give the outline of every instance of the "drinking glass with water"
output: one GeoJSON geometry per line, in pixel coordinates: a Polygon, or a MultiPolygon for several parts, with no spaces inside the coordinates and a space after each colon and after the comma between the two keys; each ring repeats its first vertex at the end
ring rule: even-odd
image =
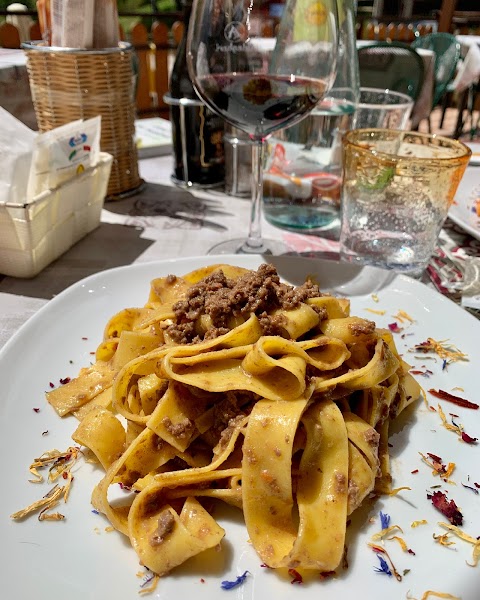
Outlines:
{"type": "Polygon", "coordinates": [[[459,183],[470,158],[471,150],[460,142],[439,136],[394,130],[352,130],[345,135],[344,173],[340,246],[342,259],[352,262],[391,269],[417,277],[421,276],[434,250],[440,230],[447,216],[459,183]]]}

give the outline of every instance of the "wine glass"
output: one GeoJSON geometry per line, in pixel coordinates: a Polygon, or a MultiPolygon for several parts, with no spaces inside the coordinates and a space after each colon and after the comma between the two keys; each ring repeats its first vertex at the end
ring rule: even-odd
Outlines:
{"type": "Polygon", "coordinates": [[[338,39],[337,0],[286,0],[282,17],[274,32],[268,10],[268,0],[194,0],[187,41],[187,60],[190,76],[198,94],[209,108],[234,126],[246,132],[252,141],[252,198],[248,238],[224,241],[210,249],[210,253],[245,253],[278,254],[289,250],[281,241],[264,239],[261,235],[261,203],[263,191],[263,167],[266,138],[275,131],[295,123],[307,116],[329,89],[335,76],[338,39]]]}

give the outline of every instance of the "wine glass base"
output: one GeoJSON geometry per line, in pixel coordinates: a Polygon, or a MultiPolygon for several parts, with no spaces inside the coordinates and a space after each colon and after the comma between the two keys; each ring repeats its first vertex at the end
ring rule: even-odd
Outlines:
{"type": "Polygon", "coordinates": [[[207,254],[211,255],[224,254],[246,254],[279,255],[292,252],[292,249],[286,244],[280,240],[264,239],[259,240],[257,244],[251,244],[247,238],[240,238],[236,239],[228,240],[217,244],[208,250],[207,254]]]}

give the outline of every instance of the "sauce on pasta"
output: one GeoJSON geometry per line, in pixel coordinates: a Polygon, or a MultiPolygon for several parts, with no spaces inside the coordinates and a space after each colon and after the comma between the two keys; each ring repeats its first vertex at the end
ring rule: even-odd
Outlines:
{"type": "Polygon", "coordinates": [[[376,328],[374,322],[351,315],[347,299],[322,294],[312,281],[296,288],[281,282],[273,266],[264,264],[256,272],[226,265],[214,265],[179,277],[174,275],[152,281],[149,299],[143,308],[127,308],[109,320],[93,366],[83,369],[77,378],[46,396],[60,416],[73,413],[80,421],[72,439],[93,451],[106,473],[93,491],[92,504],[120,533],[128,537],[142,564],[161,577],[193,556],[220,544],[227,532],[218,524],[209,509],[214,501],[223,501],[242,510],[248,535],[262,562],[272,568],[309,569],[330,573],[340,565],[344,552],[347,518],[371,492],[389,492],[391,482],[388,451],[389,424],[410,403],[419,397],[420,389],[397,351],[390,331],[376,328]],[[130,504],[119,506],[109,500],[109,489],[117,483],[134,491],[130,504]]]}

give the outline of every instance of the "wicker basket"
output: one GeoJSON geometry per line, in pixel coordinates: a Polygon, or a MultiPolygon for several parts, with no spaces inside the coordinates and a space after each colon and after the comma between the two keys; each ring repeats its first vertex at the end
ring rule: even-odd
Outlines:
{"type": "Polygon", "coordinates": [[[135,115],[134,92],[133,51],[131,44],[121,42],[118,47],[99,50],[87,50],[51,47],[45,46],[43,42],[28,42],[23,45],[27,58],[27,65],[33,99],[39,130],[44,132],[80,118],[86,118],[102,115],[101,150],[114,156],[107,192],[107,199],[122,197],[137,190],[143,181],[139,178],[137,151],[134,138],[134,119],[135,115]]]}

